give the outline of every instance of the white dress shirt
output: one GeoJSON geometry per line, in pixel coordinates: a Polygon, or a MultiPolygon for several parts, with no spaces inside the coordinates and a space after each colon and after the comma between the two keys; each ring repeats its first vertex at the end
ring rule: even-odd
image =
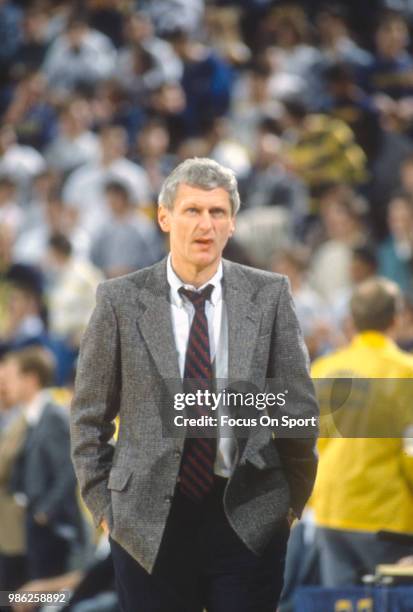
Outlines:
{"type": "MultiPolygon", "coordinates": [[[[215,365],[215,376],[217,391],[222,390],[226,383],[228,376],[228,328],[227,311],[223,296],[222,287],[223,267],[221,261],[214,276],[199,288],[194,287],[185,283],[180,279],[172,268],[171,255],[169,255],[167,262],[167,278],[170,288],[170,297],[173,331],[178,355],[180,375],[183,380],[186,353],[190,329],[195,312],[195,308],[191,302],[180,295],[179,291],[181,287],[194,291],[200,291],[209,284],[213,285],[211,297],[205,304],[205,312],[208,323],[210,351],[211,362],[215,365]]],[[[236,450],[236,443],[227,428],[224,435],[222,429],[218,428],[217,453],[214,469],[215,474],[228,478],[231,474],[234,466],[236,450]]],[[[211,412],[211,416],[218,417],[223,413],[223,407],[219,406],[215,414],[211,412]]]]}

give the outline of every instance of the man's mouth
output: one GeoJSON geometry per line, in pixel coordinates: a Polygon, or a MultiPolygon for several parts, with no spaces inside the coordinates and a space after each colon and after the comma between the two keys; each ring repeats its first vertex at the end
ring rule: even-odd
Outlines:
{"type": "Polygon", "coordinates": [[[195,242],[202,245],[208,245],[213,243],[212,239],[207,239],[199,238],[201,239],[196,239],[195,242]]]}

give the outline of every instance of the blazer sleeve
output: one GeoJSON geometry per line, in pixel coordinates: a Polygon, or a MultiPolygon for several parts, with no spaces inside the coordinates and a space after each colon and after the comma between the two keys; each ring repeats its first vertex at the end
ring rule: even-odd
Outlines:
{"type": "Polygon", "coordinates": [[[311,493],[315,479],[317,467],[316,441],[318,430],[319,408],[310,374],[308,353],[297,317],[287,278],[284,277],[276,314],[272,358],[273,372],[277,387],[281,385],[288,390],[288,398],[282,410],[282,414],[289,418],[310,418],[315,417],[315,426],[305,428],[304,437],[298,438],[294,432],[287,429],[280,436],[280,429],[274,436],[276,445],[285,473],[289,485],[291,498],[291,506],[295,513],[299,517],[311,493]]]}
{"type": "Polygon", "coordinates": [[[115,431],[114,421],[119,411],[121,386],[119,329],[116,315],[107,290],[107,286],[104,282],[98,288],[96,306],[82,340],[79,357],[71,413],[71,453],[82,496],[94,519],[96,527],[106,515],[111,504],[110,493],[107,488],[108,475],[112,465],[114,447],[111,440],[115,431]]]}

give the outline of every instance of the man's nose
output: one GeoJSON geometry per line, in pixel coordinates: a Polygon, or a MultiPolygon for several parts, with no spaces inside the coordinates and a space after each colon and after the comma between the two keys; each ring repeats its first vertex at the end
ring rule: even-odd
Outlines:
{"type": "Polygon", "coordinates": [[[199,227],[205,231],[211,229],[212,225],[212,218],[209,212],[205,211],[201,214],[199,222],[199,227]]]}

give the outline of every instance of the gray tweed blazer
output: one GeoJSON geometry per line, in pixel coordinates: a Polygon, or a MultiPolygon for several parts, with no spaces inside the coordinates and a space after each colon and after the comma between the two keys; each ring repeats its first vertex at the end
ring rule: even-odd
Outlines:
{"type": "MultiPolygon", "coordinates": [[[[112,538],[121,544],[148,572],[152,571],[170,508],[177,480],[186,430],[166,436],[161,412],[172,411],[171,394],[179,390],[181,383],[172,325],[165,259],[153,266],[101,284],[98,290],[96,307],[82,341],[71,413],[72,457],[83,497],[97,524],[105,517],[109,525],[112,538]],[[117,415],[120,424],[116,444],[113,439],[117,415]]],[[[229,352],[229,380],[246,381],[256,389],[264,391],[270,378],[280,390],[288,390],[288,399],[281,411],[289,417],[318,417],[318,407],[309,373],[307,353],[295,313],[286,277],[258,270],[224,260],[223,290],[228,314],[229,352]]],[[[246,436],[238,437],[236,466],[225,490],[224,505],[228,520],[241,539],[255,553],[260,554],[276,531],[284,526],[289,507],[299,516],[311,492],[316,472],[315,431],[292,438],[273,431],[268,427],[252,427],[246,436]]]]}

